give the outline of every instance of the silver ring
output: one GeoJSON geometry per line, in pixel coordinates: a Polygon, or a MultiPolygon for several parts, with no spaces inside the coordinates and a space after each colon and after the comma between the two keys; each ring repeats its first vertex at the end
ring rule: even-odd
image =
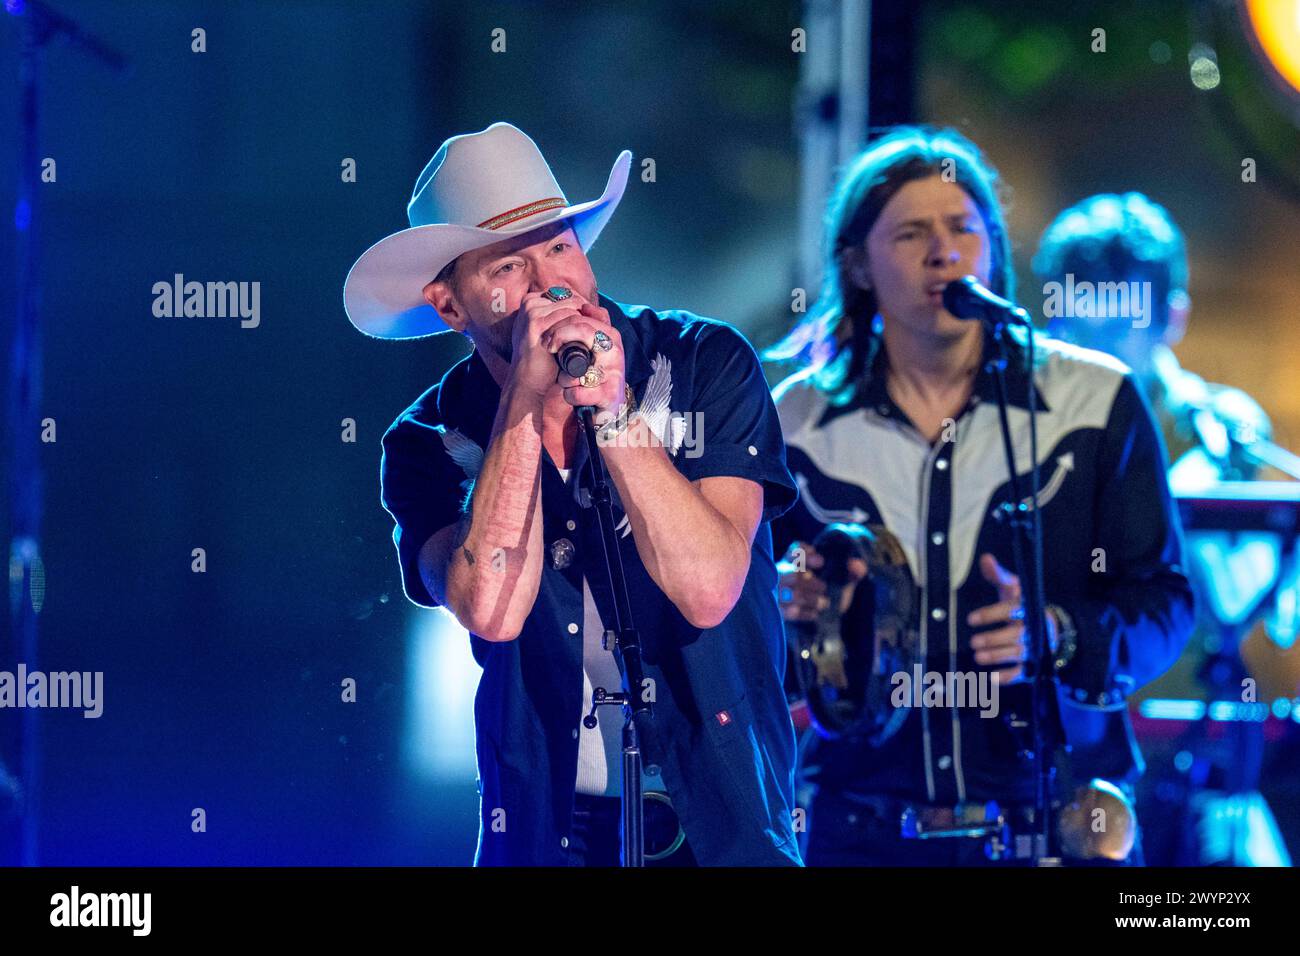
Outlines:
{"type": "Polygon", "coordinates": [[[613,345],[612,340],[607,334],[600,330],[597,330],[594,335],[593,349],[602,352],[606,352],[612,349],[613,345]]]}
{"type": "Polygon", "coordinates": [[[568,288],[559,286],[552,286],[542,293],[544,297],[554,302],[557,302],[572,297],[572,293],[568,288]]]}

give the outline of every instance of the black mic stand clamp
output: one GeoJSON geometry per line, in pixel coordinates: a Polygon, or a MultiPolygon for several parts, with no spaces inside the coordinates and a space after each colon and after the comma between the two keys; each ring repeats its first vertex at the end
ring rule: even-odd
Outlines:
{"type": "Polygon", "coordinates": [[[596,711],[599,706],[620,705],[623,710],[621,789],[623,865],[628,868],[645,866],[644,823],[642,796],[642,756],[637,721],[649,719],[652,711],[651,696],[641,692],[646,687],[640,640],[633,619],[613,512],[609,479],[601,457],[593,418],[595,409],[584,405],[578,411],[592,474],[591,501],[599,524],[604,564],[614,607],[614,627],[606,630],[604,640],[606,648],[612,632],[622,661],[626,690],[621,693],[609,693],[603,688],[594,689],[592,710],[584,719],[584,725],[590,729],[597,724],[596,711]]]}

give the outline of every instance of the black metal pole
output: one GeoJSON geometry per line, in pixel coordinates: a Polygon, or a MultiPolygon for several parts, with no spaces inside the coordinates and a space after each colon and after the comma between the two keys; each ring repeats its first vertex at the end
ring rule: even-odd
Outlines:
{"type": "MultiPolygon", "coordinates": [[[[10,347],[9,384],[6,419],[10,453],[9,475],[10,533],[8,572],[13,661],[25,663],[29,671],[38,669],[38,632],[32,586],[34,569],[40,566],[39,546],[42,503],[42,478],[38,454],[40,429],[38,418],[42,380],[42,352],[38,316],[39,294],[39,224],[37,190],[40,167],[37,148],[38,135],[39,85],[42,55],[48,33],[34,17],[28,16],[22,24],[20,79],[20,119],[17,180],[18,193],[13,215],[16,264],[16,307],[10,347]]],[[[11,864],[33,866],[38,862],[37,828],[40,773],[37,708],[25,708],[20,711],[16,735],[9,739],[19,784],[16,829],[12,846],[5,850],[11,864]]],[[[16,692],[26,695],[26,687],[18,687],[16,692]]]]}
{"type": "MultiPolygon", "coordinates": [[[[43,354],[40,321],[40,205],[37,197],[42,173],[39,140],[40,81],[45,47],[57,36],[117,72],[127,68],[123,56],[81,30],[77,24],[37,0],[8,0],[5,7],[21,27],[20,112],[18,143],[18,194],[13,213],[17,294],[14,326],[11,337],[6,421],[10,459],[9,467],[10,535],[8,572],[11,642],[15,660],[33,671],[39,669],[38,615],[44,592],[44,568],[39,547],[43,508],[43,477],[39,461],[43,372],[43,354]]],[[[23,707],[16,736],[0,742],[15,750],[18,782],[16,837],[0,840],[0,862],[31,866],[39,861],[38,833],[41,766],[39,745],[39,708],[23,707]]],[[[7,776],[0,761],[0,788],[7,776]]]]}
{"type": "Polygon", "coordinates": [[[585,406],[578,409],[592,475],[592,504],[597,516],[608,583],[613,598],[615,617],[613,631],[623,664],[626,694],[595,694],[594,703],[622,703],[624,707],[622,778],[622,828],[624,867],[644,867],[644,822],[642,798],[642,758],[637,722],[651,713],[650,699],[643,693],[644,679],[640,639],[634,624],[612,507],[608,476],[600,454],[593,417],[595,409],[585,406]]]}
{"type": "Polygon", "coordinates": [[[1005,513],[1011,529],[1013,557],[1020,583],[1026,625],[1030,638],[1030,659],[1032,663],[1032,731],[1035,773],[1035,843],[1033,856],[1038,865],[1057,865],[1059,860],[1052,852],[1054,841],[1052,794],[1053,763],[1050,758],[1056,745],[1051,695],[1054,691],[1054,669],[1047,639],[1040,520],[1037,505],[1039,486],[1036,426],[1036,397],[1032,366],[1028,372],[1031,451],[1029,497],[1022,495],[1016,464],[1008,411],[1006,323],[992,322],[991,332],[998,353],[986,362],[994,377],[1004,452],[1007,462],[1012,499],[1005,513]]]}

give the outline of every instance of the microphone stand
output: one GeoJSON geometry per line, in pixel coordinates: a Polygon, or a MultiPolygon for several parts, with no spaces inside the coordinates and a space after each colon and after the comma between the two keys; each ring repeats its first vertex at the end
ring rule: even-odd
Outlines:
{"type": "Polygon", "coordinates": [[[608,694],[603,687],[594,689],[592,711],[583,721],[589,730],[597,725],[596,710],[599,706],[622,705],[624,716],[622,735],[621,792],[623,867],[644,867],[644,823],[642,793],[642,757],[637,722],[638,718],[649,718],[652,707],[641,692],[644,682],[640,638],[634,625],[613,513],[609,479],[600,453],[593,419],[595,409],[588,405],[577,409],[592,474],[592,503],[599,523],[604,563],[614,607],[614,629],[606,628],[603,641],[606,648],[612,630],[623,663],[626,692],[608,694]]]}
{"type": "Polygon", "coordinates": [[[1050,729],[1056,727],[1054,701],[1054,663],[1047,638],[1043,581],[1042,536],[1038,504],[1040,478],[1037,446],[1036,387],[1033,378],[1033,327],[1024,309],[1015,309],[1013,314],[1026,326],[1028,337],[1029,384],[1028,391],[1031,462],[1028,499],[1023,495],[1017,473],[1008,409],[1006,370],[1009,360],[1006,340],[1008,324],[1003,317],[983,317],[996,347],[996,355],[988,359],[985,367],[994,377],[1004,452],[1007,461],[1012,501],[999,507],[999,515],[1009,523],[1012,533],[1013,558],[1021,585],[1025,622],[1030,638],[1030,654],[1033,666],[1031,721],[1035,770],[1035,836],[1032,856],[1037,866],[1060,866],[1060,857],[1053,854],[1054,838],[1052,792],[1054,766],[1048,755],[1056,752],[1050,729]]]}
{"type": "MultiPolygon", "coordinates": [[[[43,599],[44,573],[40,550],[43,496],[37,425],[42,398],[43,348],[40,314],[41,209],[39,199],[42,171],[39,146],[40,86],[45,49],[60,38],[114,72],[124,73],[128,65],[121,55],[40,0],[5,0],[4,7],[21,31],[20,45],[18,127],[15,139],[18,155],[18,195],[13,214],[16,293],[16,312],[10,347],[10,380],[6,415],[10,442],[8,476],[10,497],[9,602],[13,656],[32,669],[38,668],[38,615],[43,599]]],[[[10,836],[10,826],[0,811],[0,864],[34,866],[39,863],[38,841],[41,781],[39,709],[23,709],[15,736],[0,738],[0,753],[16,744],[18,781],[16,785],[17,832],[10,836]]],[[[4,764],[0,759],[0,795],[10,787],[4,764]]]]}

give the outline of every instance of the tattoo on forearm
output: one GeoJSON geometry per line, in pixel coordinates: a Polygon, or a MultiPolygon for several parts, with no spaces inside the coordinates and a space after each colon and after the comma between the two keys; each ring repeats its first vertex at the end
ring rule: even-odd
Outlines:
{"type": "Polygon", "coordinates": [[[461,517],[457,524],[452,544],[453,550],[462,546],[468,537],[472,522],[472,515],[468,513],[464,513],[461,517]]]}
{"type": "Polygon", "coordinates": [[[462,573],[468,605],[476,609],[476,617],[498,623],[510,613],[518,581],[529,565],[529,537],[539,517],[540,495],[541,427],[530,419],[505,427],[498,421],[483,467],[463,505],[463,513],[452,538],[452,556],[463,555],[462,573]],[[470,536],[475,540],[473,550],[468,546],[470,536]]]}
{"type": "Polygon", "coordinates": [[[463,514],[457,524],[452,544],[453,552],[458,549],[463,553],[466,561],[469,565],[474,565],[475,558],[471,550],[464,546],[468,538],[472,523],[472,514],[468,513],[463,514]]]}

